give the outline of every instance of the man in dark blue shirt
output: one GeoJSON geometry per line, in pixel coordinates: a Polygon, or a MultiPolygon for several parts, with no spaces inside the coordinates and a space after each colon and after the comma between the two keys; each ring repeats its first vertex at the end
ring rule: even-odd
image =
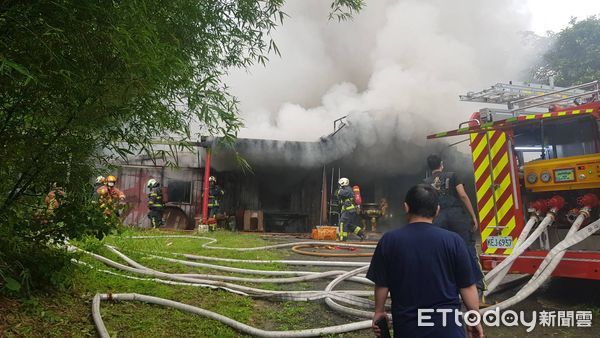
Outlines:
{"type": "MultiPolygon", "coordinates": [[[[464,241],[456,234],[432,225],[433,219],[439,211],[439,199],[436,192],[431,186],[422,184],[410,189],[406,195],[404,207],[408,217],[408,223],[405,227],[385,233],[379,242],[373,256],[367,277],[375,283],[375,298],[376,306],[373,322],[373,329],[378,336],[380,332],[375,323],[386,316],[384,305],[389,291],[391,295],[394,337],[407,337],[411,338],[426,337],[465,337],[465,328],[455,320],[456,314],[460,309],[460,294],[467,309],[476,311],[480,308],[475,283],[480,276],[475,276],[471,260],[464,241]]],[[[482,325],[466,326],[470,337],[483,337],[482,325]]]]}

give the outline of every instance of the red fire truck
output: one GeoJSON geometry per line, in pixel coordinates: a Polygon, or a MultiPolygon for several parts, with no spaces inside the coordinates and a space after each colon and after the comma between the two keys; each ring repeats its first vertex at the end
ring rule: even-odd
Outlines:
{"type": "MultiPolygon", "coordinates": [[[[429,135],[428,139],[465,135],[470,138],[478,214],[482,242],[480,259],[484,269],[491,270],[516,251],[520,252],[510,267],[511,272],[534,274],[552,248],[580,229],[597,229],[590,226],[599,219],[600,177],[600,84],[596,81],[568,88],[528,84],[497,84],[488,89],[460,96],[461,100],[491,104],[508,104],[508,109],[484,108],[475,113],[455,130],[429,135]],[[541,227],[544,216],[550,218],[538,237],[524,250],[517,250],[535,225],[541,227]],[[580,214],[583,221],[577,219],[580,214]]],[[[556,276],[600,280],[600,232],[590,230],[585,239],[569,246],[551,275],[556,276]]]]}

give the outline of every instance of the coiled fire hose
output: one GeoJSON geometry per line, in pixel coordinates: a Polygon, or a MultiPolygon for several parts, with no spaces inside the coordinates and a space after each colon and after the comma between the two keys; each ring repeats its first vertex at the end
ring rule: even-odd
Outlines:
{"type": "Polygon", "coordinates": [[[315,252],[303,250],[301,249],[312,247],[317,247],[315,248],[323,247],[327,248],[336,247],[340,246],[336,244],[335,246],[327,245],[303,244],[292,246],[291,250],[296,253],[304,255],[314,256],[321,257],[371,257],[374,253],[363,253],[359,252],[355,253],[339,253],[319,252],[315,252]]]}

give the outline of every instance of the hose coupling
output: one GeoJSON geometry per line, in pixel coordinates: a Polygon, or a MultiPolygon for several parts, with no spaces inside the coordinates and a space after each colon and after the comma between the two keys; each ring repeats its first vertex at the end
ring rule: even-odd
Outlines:
{"type": "Polygon", "coordinates": [[[549,199],[547,204],[550,209],[549,213],[555,214],[561,209],[563,208],[565,204],[565,200],[562,196],[556,195],[549,199]]]}

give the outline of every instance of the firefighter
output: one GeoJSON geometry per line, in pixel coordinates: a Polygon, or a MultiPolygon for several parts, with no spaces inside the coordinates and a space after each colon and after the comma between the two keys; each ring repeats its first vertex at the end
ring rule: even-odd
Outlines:
{"type": "Polygon", "coordinates": [[[365,238],[365,234],[361,227],[357,225],[361,222],[360,221],[357,212],[357,207],[354,201],[354,193],[350,185],[349,179],[345,178],[341,178],[338,182],[339,184],[339,188],[336,194],[338,198],[341,209],[339,223],[338,239],[341,241],[346,241],[348,236],[348,231],[350,231],[362,240],[365,238]]]}
{"type": "Polygon", "coordinates": [[[159,182],[152,178],[147,183],[147,188],[149,189],[148,198],[148,206],[149,210],[148,215],[152,228],[157,228],[163,226],[163,213],[164,209],[162,189],[159,182]]]}
{"type": "Polygon", "coordinates": [[[208,214],[209,219],[213,219],[211,223],[209,220],[209,229],[213,232],[216,228],[216,220],[214,219],[219,211],[219,202],[220,198],[224,195],[224,191],[216,184],[216,178],[213,176],[209,176],[209,189],[208,208],[209,216],[208,214]]]}
{"type": "Polygon", "coordinates": [[[97,189],[97,193],[99,197],[100,203],[100,207],[104,209],[104,214],[107,216],[111,215],[111,210],[118,210],[118,203],[125,200],[125,194],[119,190],[116,186],[117,179],[114,175],[109,175],[106,179],[106,185],[101,186],[97,189]]]}
{"type": "Polygon", "coordinates": [[[93,194],[92,192],[93,201],[91,202],[95,203],[97,202],[100,196],[99,193],[99,189],[104,186],[105,186],[106,182],[106,178],[103,176],[101,175],[96,178],[93,188],[93,194]]]}
{"type": "Polygon", "coordinates": [[[111,196],[114,199],[118,201],[124,201],[126,197],[124,193],[119,190],[115,185],[116,185],[117,179],[114,175],[109,175],[106,179],[106,184],[108,188],[108,192],[111,196]]]}
{"type": "Polygon", "coordinates": [[[94,186],[95,190],[104,185],[105,185],[106,181],[106,178],[103,176],[101,175],[97,177],[94,186]]]}
{"type": "Polygon", "coordinates": [[[57,183],[53,183],[51,189],[45,198],[45,202],[47,206],[49,216],[54,216],[54,210],[60,206],[62,200],[66,195],[63,189],[59,187],[57,183]]]}
{"type": "Polygon", "coordinates": [[[467,246],[470,257],[473,261],[474,270],[474,274],[477,278],[477,287],[481,294],[485,287],[484,282],[475,247],[475,233],[478,228],[478,222],[470,200],[465,191],[463,184],[454,172],[444,171],[444,167],[442,159],[437,155],[430,155],[427,159],[428,166],[432,172],[432,175],[424,180],[424,183],[429,184],[438,192],[440,209],[439,213],[435,219],[435,223],[443,228],[456,233],[463,239],[467,246]]]}

